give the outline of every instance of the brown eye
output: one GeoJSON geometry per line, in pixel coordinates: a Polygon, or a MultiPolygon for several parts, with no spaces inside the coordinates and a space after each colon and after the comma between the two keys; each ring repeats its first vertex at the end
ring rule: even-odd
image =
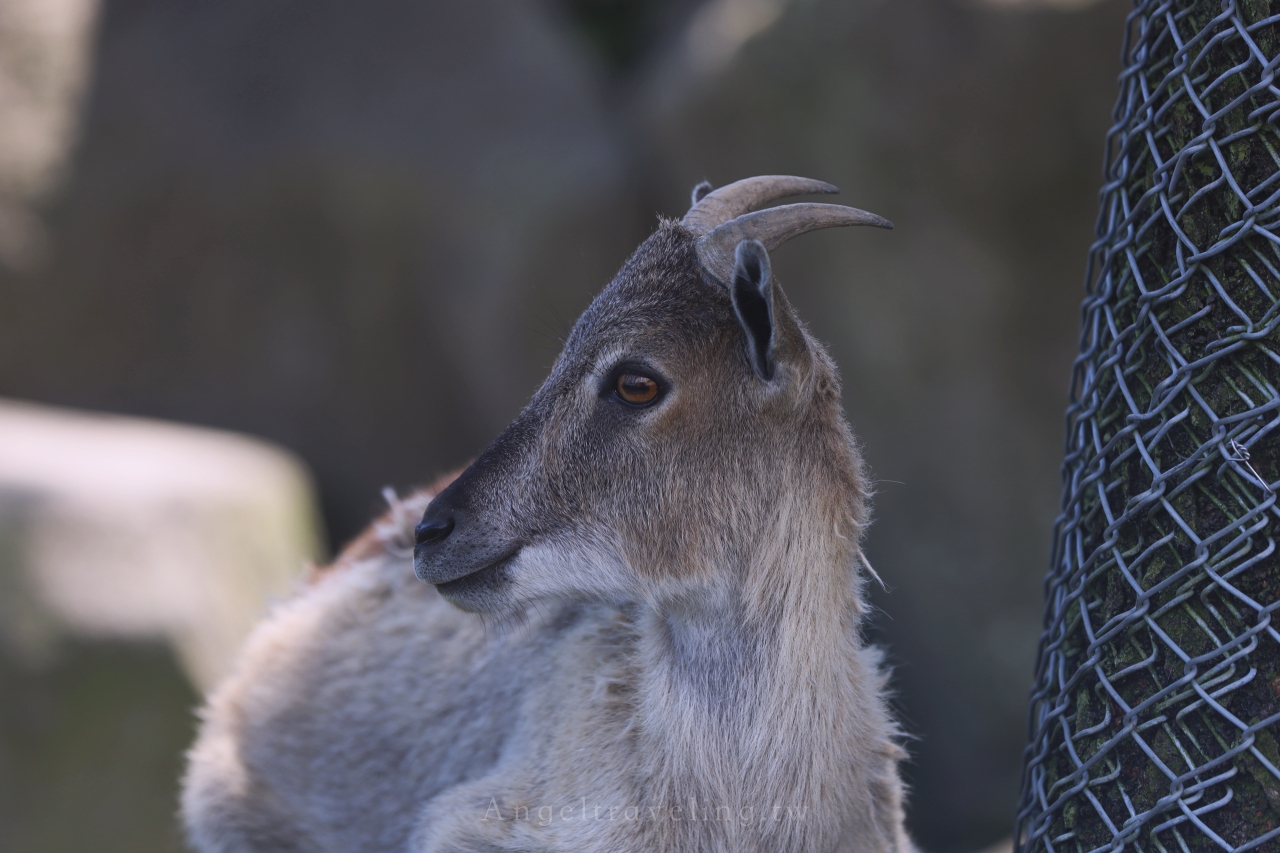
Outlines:
{"type": "Polygon", "coordinates": [[[657,397],[659,388],[656,381],[648,377],[637,374],[625,373],[618,377],[615,388],[617,395],[624,401],[633,405],[643,405],[653,402],[657,397]]]}

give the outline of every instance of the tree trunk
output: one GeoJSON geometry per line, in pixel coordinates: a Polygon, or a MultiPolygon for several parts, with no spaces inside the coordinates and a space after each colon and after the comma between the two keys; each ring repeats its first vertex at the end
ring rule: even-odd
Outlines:
{"type": "Polygon", "coordinates": [[[1280,616],[1280,536],[1280,303],[1280,135],[1280,89],[1272,78],[1280,47],[1280,2],[1138,1],[1129,20],[1120,95],[1110,136],[1097,240],[1091,252],[1081,340],[1068,412],[1063,504],[1046,591],[1046,632],[1041,642],[1017,835],[1019,850],[1090,851],[1129,845],[1149,851],[1280,850],[1280,616]]]}

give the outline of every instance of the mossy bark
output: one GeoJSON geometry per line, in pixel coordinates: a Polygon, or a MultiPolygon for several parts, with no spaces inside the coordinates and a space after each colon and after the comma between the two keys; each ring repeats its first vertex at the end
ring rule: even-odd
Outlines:
{"type": "Polygon", "coordinates": [[[1280,139],[1270,118],[1278,101],[1266,69],[1280,52],[1280,28],[1265,19],[1280,13],[1280,1],[1136,3],[1099,227],[1069,426],[1066,493],[1055,553],[1022,816],[1027,848],[1082,851],[1111,847],[1117,839],[1144,850],[1203,851],[1242,848],[1280,852],[1280,836],[1256,842],[1280,826],[1280,723],[1252,729],[1280,711],[1280,646],[1267,607],[1280,600],[1280,518],[1269,485],[1280,477],[1280,380],[1280,255],[1276,242],[1251,230],[1255,224],[1276,233],[1277,209],[1268,198],[1280,189],[1280,139]]]}

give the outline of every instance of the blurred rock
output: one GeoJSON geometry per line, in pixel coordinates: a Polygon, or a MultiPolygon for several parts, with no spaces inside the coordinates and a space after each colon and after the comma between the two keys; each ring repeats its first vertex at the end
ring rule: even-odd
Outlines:
{"type": "Polygon", "coordinates": [[[91,70],[91,41],[99,0],[6,0],[0,4],[0,240],[0,265],[16,269],[34,269],[46,256],[48,237],[36,209],[58,186],[78,128],[82,96],[91,70]]]}
{"type": "Polygon", "coordinates": [[[305,470],[291,456],[258,440],[216,431],[129,418],[86,414],[0,400],[0,567],[0,650],[30,667],[53,661],[62,640],[168,640],[197,687],[207,688],[228,671],[232,657],[269,602],[289,593],[321,548],[313,490],[305,470]]]}
{"type": "Polygon", "coordinates": [[[979,849],[1009,835],[1020,772],[1028,688],[1042,611],[1041,589],[1058,502],[1063,413],[1070,364],[1076,350],[1084,260],[1091,233],[1126,3],[1111,2],[1074,13],[998,9],[962,2],[814,0],[789,4],[772,26],[747,40],[722,71],[700,81],[653,68],[654,83],[633,120],[656,150],[649,165],[658,209],[680,210],[689,186],[703,176],[718,184],[751,174],[778,173],[817,176],[845,190],[837,200],[888,216],[896,231],[825,232],[800,239],[774,253],[774,269],[800,314],[831,347],[844,375],[846,406],[879,486],[867,549],[889,590],[876,594],[875,638],[888,648],[912,754],[910,822],[922,848],[939,853],[979,849]]]}
{"type": "Polygon", "coordinates": [[[102,9],[94,80],[70,188],[49,214],[55,260],[37,276],[0,281],[0,395],[190,421],[255,433],[293,447],[318,473],[327,518],[338,541],[355,533],[377,506],[382,485],[420,482],[474,454],[514,415],[544,374],[572,317],[614,269],[644,222],[626,188],[623,147],[609,125],[596,56],[540,4],[503,2],[352,4],[338,1],[238,0],[175,5],[161,0],[111,0],[102,9]]]}
{"type": "Polygon", "coordinates": [[[177,809],[177,779],[182,767],[181,755],[194,735],[193,707],[198,699],[167,647],[159,642],[70,640],[62,643],[55,661],[37,668],[26,667],[0,652],[0,853],[180,853],[186,849],[175,816],[177,809]]]}

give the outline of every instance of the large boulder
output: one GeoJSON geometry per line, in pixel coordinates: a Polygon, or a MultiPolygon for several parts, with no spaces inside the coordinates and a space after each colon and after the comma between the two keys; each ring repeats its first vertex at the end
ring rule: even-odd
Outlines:
{"type": "Polygon", "coordinates": [[[0,400],[0,651],[32,667],[53,661],[63,639],[161,641],[171,644],[195,685],[207,689],[229,670],[232,659],[249,630],[265,614],[268,603],[290,594],[324,548],[311,477],[291,454],[256,439],[218,431],[133,418],[78,412],[0,400]]]}
{"type": "Polygon", "coordinates": [[[291,446],[318,472],[326,514],[338,541],[354,533],[376,506],[381,486],[422,481],[477,452],[518,409],[541,377],[570,318],[614,269],[632,238],[633,204],[628,201],[622,147],[608,122],[594,57],[540,4],[499,2],[354,4],[325,0],[302,7],[280,0],[242,0],[188,6],[145,0],[104,5],[94,75],[69,188],[50,211],[51,263],[0,288],[0,394],[184,420],[252,432],[291,446]]]}
{"type": "Polygon", "coordinates": [[[0,853],[91,849],[111,853],[182,849],[174,816],[181,753],[193,736],[194,685],[206,689],[227,671],[240,643],[271,602],[289,594],[304,577],[304,566],[323,550],[311,479],[293,455],[257,439],[208,429],[0,400],[0,853]]]}

